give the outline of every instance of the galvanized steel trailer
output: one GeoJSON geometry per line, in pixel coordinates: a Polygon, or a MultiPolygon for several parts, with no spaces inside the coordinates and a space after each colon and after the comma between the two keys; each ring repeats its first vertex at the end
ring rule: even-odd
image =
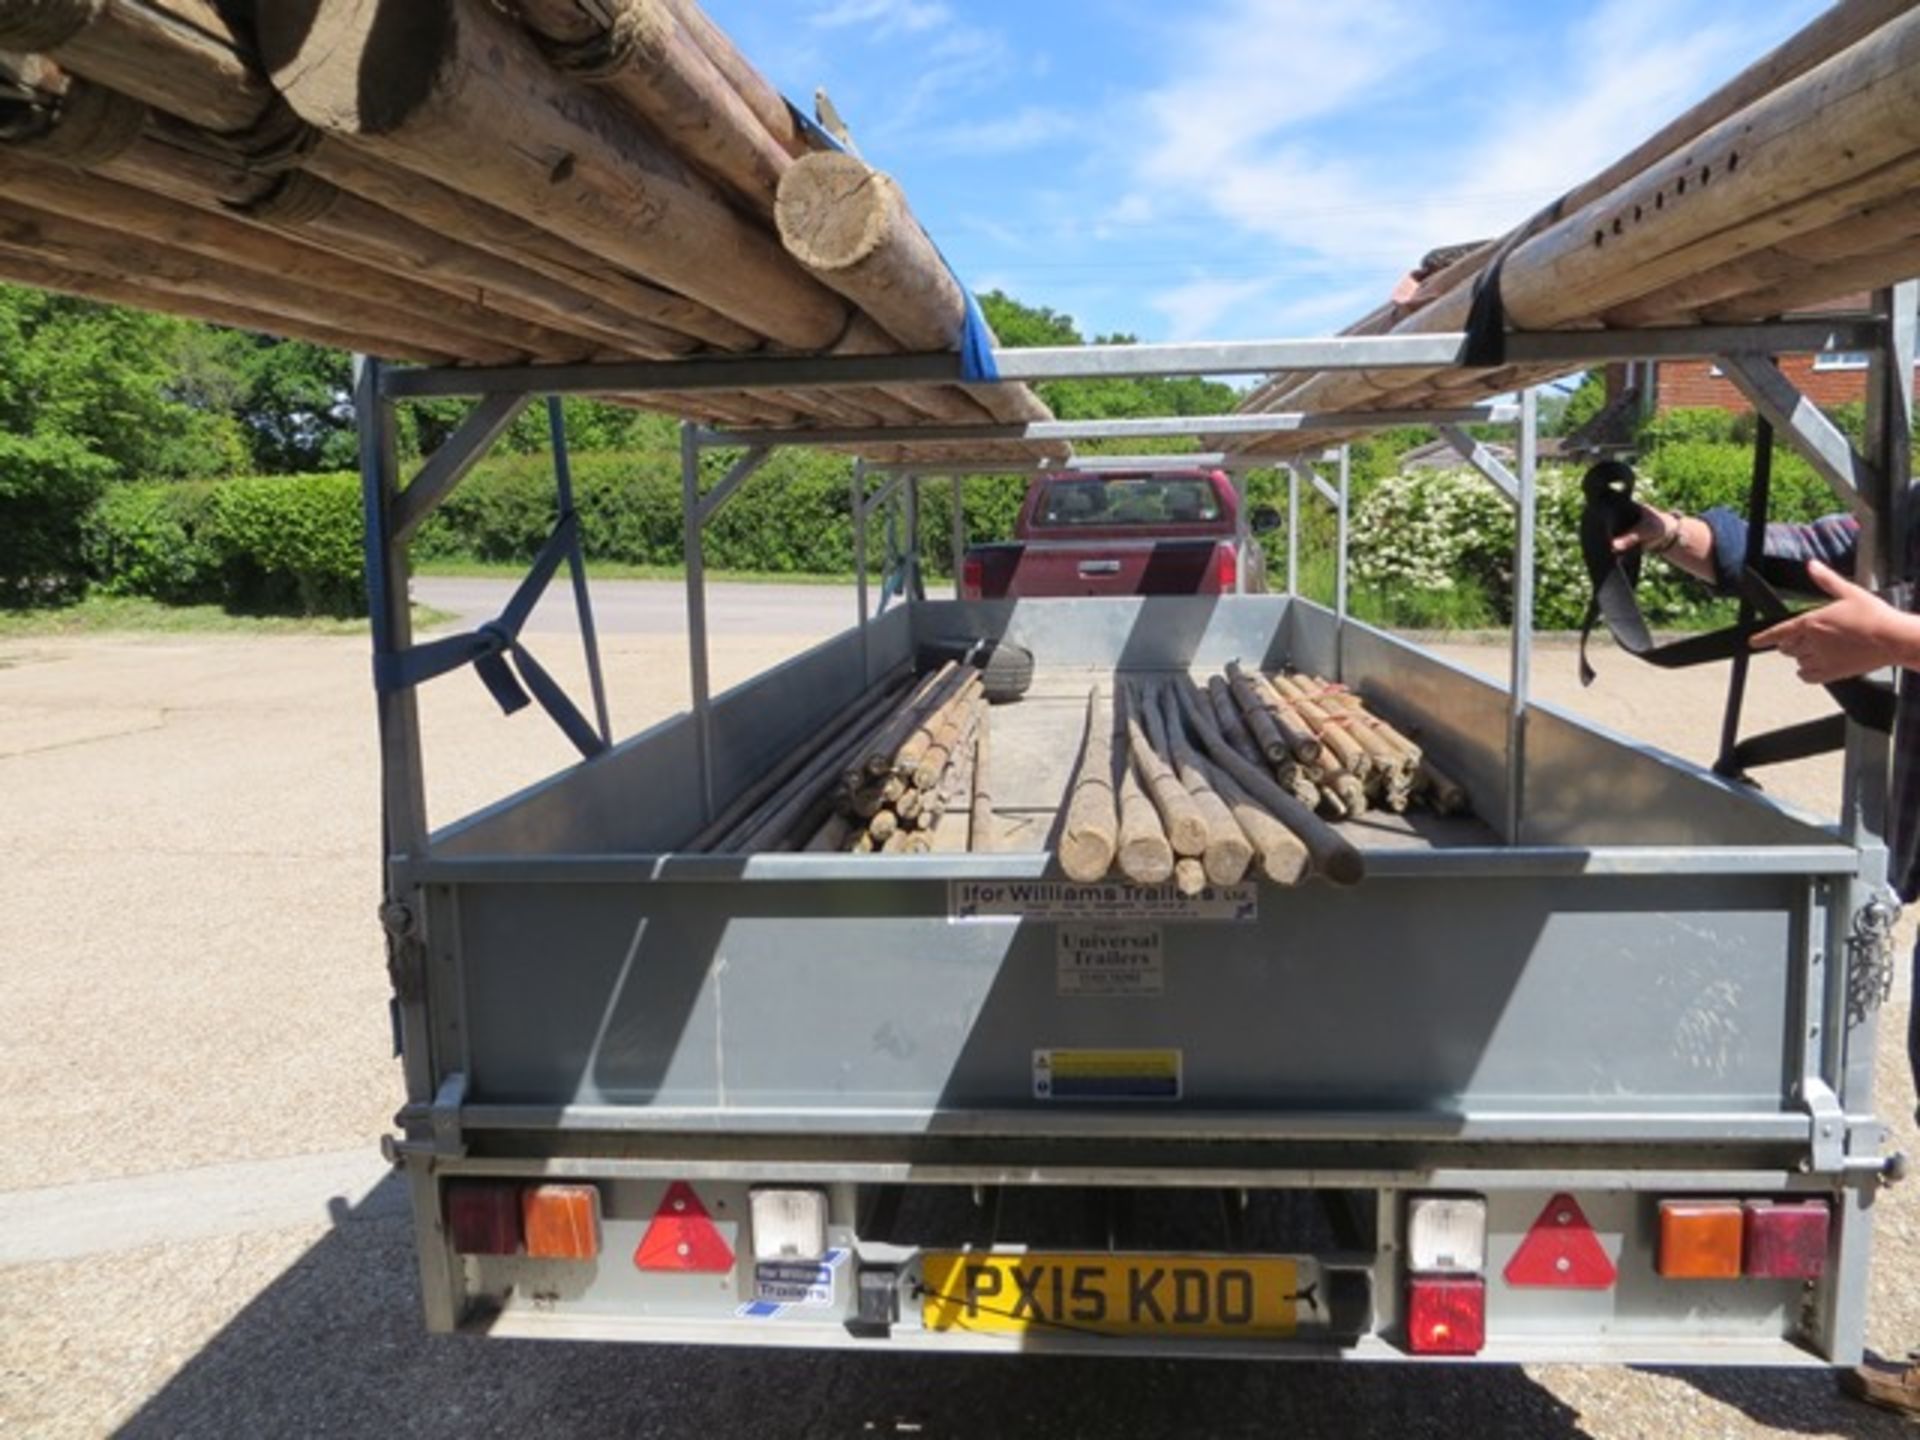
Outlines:
{"type": "MultiPolygon", "coordinates": [[[[1892,1167],[1871,1099],[1876,1009],[1888,978],[1883,737],[1853,731],[1839,828],[1528,699],[1535,407],[1369,417],[1254,416],[1011,427],[1009,436],[1084,438],[1513,419],[1521,433],[1515,474],[1456,427],[1445,432],[1518,509],[1513,673],[1503,689],[1345,614],[1345,491],[1302,462],[1293,476],[1341,512],[1340,596],[1331,610],[1292,595],[968,604],[917,599],[906,545],[899,606],[862,607],[852,630],[717,698],[707,685],[700,532],[775,445],[864,442],[858,434],[687,432],[685,461],[693,710],[613,745],[554,405],[560,524],[527,589],[493,626],[415,646],[405,604],[408,537],[535,395],[957,378],[955,356],[885,360],[776,360],[357,373],[383,773],[386,925],[408,1099],[392,1149],[410,1182],[428,1325],[502,1335],[814,1346],[1398,1359],[1420,1350],[1484,1359],[1846,1364],[1861,1354],[1873,1200],[1892,1167]],[[996,805],[1041,835],[1060,798],[1089,676],[1196,672],[1238,658],[1330,672],[1392,712],[1420,716],[1429,750],[1468,786],[1484,819],[1361,825],[1369,877],[1357,888],[1244,886],[1198,898],[1059,882],[1042,851],[897,857],[677,854],[707,818],[849,699],[931,639],[987,633],[1028,645],[1038,662],[1029,698],[996,710],[996,805]],[[473,816],[429,829],[414,686],[471,662],[505,704],[538,698],[582,749],[584,761],[473,816]],[[1831,1222],[1815,1276],[1670,1279],[1658,1272],[1662,1203],[1821,1201],[1831,1222]],[[532,598],[563,562],[572,564],[595,701],[573,704],[518,641],[532,598]],[[391,441],[394,404],[440,393],[480,396],[467,422],[404,488],[391,441]],[[703,489],[699,459],[713,445],[742,452],[723,482],[703,489]],[[1121,971],[1088,972],[1088,954],[1123,953],[1121,971]]],[[[1714,356],[1867,522],[1873,571],[1888,575],[1911,438],[1915,287],[1903,286],[1856,319],[1709,330],[1512,336],[1512,360],[1714,356]],[[1863,455],[1780,380],[1770,355],[1831,347],[1872,354],[1871,439],[1863,455]]],[[[1451,363],[1459,337],[1003,352],[1005,379],[1451,363]]],[[[854,517],[918,503],[916,473],[858,468],[854,517]]]]}

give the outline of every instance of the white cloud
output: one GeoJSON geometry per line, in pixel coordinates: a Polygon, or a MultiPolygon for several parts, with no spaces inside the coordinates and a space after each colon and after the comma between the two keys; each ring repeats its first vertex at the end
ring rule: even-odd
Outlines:
{"type": "Polygon", "coordinates": [[[942,0],[836,0],[828,7],[813,14],[809,21],[814,27],[834,29],[862,26],[868,27],[875,38],[901,33],[920,33],[942,27],[952,20],[952,12],[942,0]]]}
{"type": "Polygon", "coordinates": [[[1192,340],[1218,331],[1221,319],[1230,311],[1245,305],[1268,291],[1273,282],[1265,279],[1240,281],[1197,279],[1158,293],[1150,301],[1152,308],[1168,318],[1168,340],[1175,342],[1192,340]]]}
{"type": "Polygon", "coordinates": [[[1047,106],[1028,106],[1009,114],[991,119],[971,121],[931,136],[926,142],[929,148],[938,152],[977,155],[1004,155],[1032,149],[1081,134],[1085,123],[1066,111],[1047,106]]]}
{"type": "MultiPolygon", "coordinates": [[[[1182,17],[1183,44],[1169,50],[1172,78],[1145,96],[1129,194],[1152,198],[1118,207],[1145,218],[1186,207],[1225,222],[1225,234],[1264,247],[1276,271],[1324,263],[1323,284],[1358,303],[1322,319],[1334,329],[1383,300],[1394,279],[1435,246],[1498,235],[1632,147],[1747,61],[1819,0],[1781,0],[1735,18],[1709,0],[1598,0],[1579,21],[1524,55],[1506,54],[1479,73],[1457,55],[1458,35],[1427,6],[1400,0],[1346,7],[1319,0],[1215,0],[1199,17],[1182,17]],[[1469,84],[1477,72],[1487,80],[1483,93],[1444,94],[1445,87],[1469,84]]],[[[1298,326],[1316,308],[1297,302],[1282,317],[1298,326]]],[[[1452,27],[1489,22],[1464,12],[1452,16],[1452,27]]],[[[1180,305],[1181,316],[1202,313],[1198,300],[1180,305]]]]}

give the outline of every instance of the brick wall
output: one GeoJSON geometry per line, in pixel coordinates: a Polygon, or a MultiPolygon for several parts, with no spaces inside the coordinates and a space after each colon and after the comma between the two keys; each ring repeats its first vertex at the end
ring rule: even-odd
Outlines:
{"type": "MultiPolygon", "coordinates": [[[[1745,414],[1751,408],[1737,389],[1728,379],[1714,375],[1711,361],[1663,362],[1658,368],[1658,413],[1664,413],[1677,408],[1718,408],[1745,414]]],[[[1823,408],[1865,399],[1865,369],[1816,369],[1814,356],[1790,356],[1781,361],[1782,372],[1805,395],[1823,408]]],[[[1916,394],[1920,394],[1920,383],[1916,383],[1916,394]]]]}

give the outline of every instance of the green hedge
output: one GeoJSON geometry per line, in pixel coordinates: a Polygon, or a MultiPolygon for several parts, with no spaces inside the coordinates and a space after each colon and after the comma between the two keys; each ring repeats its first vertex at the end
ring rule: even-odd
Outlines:
{"type": "Polygon", "coordinates": [[[81,442],[61,436],[0,434],[0,605],[18,607],[60,603],[75,598],[84,588],[84,520],[112,476],[112,463],[92,454],[81,442]]]}
{"type": "MultiPolygon", "coordinates": [[[[216,601],[237,609],[342,613],[363,604],[358,481],[350,475],[106,486],[81,526],[70,520],[101,487],[99,475],[71,456],[32,472],[64,475],[66,501],[41,507],[45,518],[25,548],[0,526],[0,585],[48,590],[81,565],[107,591],[177,602],[216,601]],[[33,582],[18,579],[35,545],[56,558],[33,582]]],[[[1355,609],[1366,618],[1404,625],[1468,626],[1503,622],[1509,610],[1512,516],[1484,480],[1453,472],[1401,475],[1355,465],[1355,609]]],[[[797,450],[777,455],[738,492],[707,529],[706,558],[712,568],[776,574],[846,574],[852,567],[850,461],[797,450]]],[[[673,567],[682,562],[681,485],[677,453],[648,449],[576,456],[574,478],[586,552],[593,561],[673,567]]],[[[479,467],[422,529],[413,548],[417,558],[526,563],[549,535],[554,519],[554,481],[544,455],[499,455],[479,467]]],[[[1644,497],[1688,511],[1745,503],[1751,452],[1730,438],[1741,422],[1717,414],[1663,419],[1642,468],[1644,497]]],[[[1537,612],[1543,628],[1575,626],[1584,610],[1587,587],[1576,544],[1581,500],[1576,471],[1543,474],[1537,612]]],[[[974,543],[1008,538],[1025,490],[1022,477],[970,480],[963,491],[967,536],[974,543]]],[[[1720,613],[1704,589],[1654,564],[1642,594],[1650,620],[1667,626],[1704,623],[1720,613]]],[[[1774,515],[1807,520],[1835,508],[1830,492],[1799,459],[1782,452],[1776,463],[1774,515]]],[[[928,575],[950,573],[950,482],[930,479],[922,485],[922,552],[928,575]]],[[[1301,521],[1304,586],[1317,584],[1317,558],[1331,550],[1335,522],[1331,508],[1309,498],[1301,521]]],[[[1250,500],[1285,508],[1286,483],[1271,471],[1249,476],[1250,500]]],[[[0,439],[0,496],[7,484],[23,442],[0,439]]],[[[869,565],[877,569],[885,550],[883,521],[870,536],[869,565]]],[[[705,483],[718,481],[732,457],[711,453],[705,483]]],[[[1275,548],[1276,582],[1285,563],[1275,548]]]]}
{"type": "Polygon", "coordinates": [[[255,477],[208,483],[137,483],[112,486],[86,517],[84,554],[96,583],[110,594],[145,596],[171,603],[219,603],[244,612],[349,615],[365,609],[358,478],[343,474],[299,477],[255,477]]]}

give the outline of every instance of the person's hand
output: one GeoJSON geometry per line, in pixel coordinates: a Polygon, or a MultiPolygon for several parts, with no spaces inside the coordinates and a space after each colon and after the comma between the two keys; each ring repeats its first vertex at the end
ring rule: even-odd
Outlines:
{"type": "Polygon", "coordinates": [[[1648,505],[1640,505],[1638,519],[1632,528],[1613,538],[1612,547],[1615,554],[1625,554],[1637,549],[1645,549],[1658,553],[1663,545],[1673,538],[1680,522],[1678,517],[1648,505]]]}
{"type": "Polygon", "coordinates": [[[1809,578],[1834,601],[1752,636],[1751,645],[1756,649],[1775,648],[1797,662],[1799,679],[1811,684],[1827,684],[1864,675],[1898,663],[1900,632],[1904,616],[1873,593],[1848,581],[1817,560],[1808,562],[1809,578]]]}

